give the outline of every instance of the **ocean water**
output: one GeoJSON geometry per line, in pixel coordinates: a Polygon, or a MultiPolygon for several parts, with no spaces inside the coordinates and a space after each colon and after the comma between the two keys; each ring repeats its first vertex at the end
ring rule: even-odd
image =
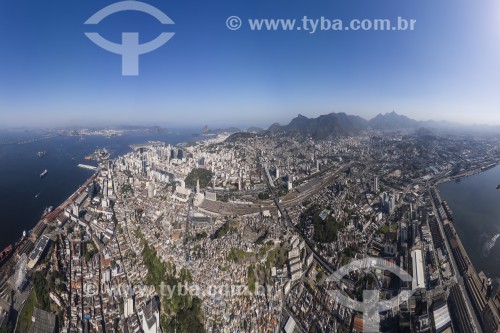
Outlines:
{"type": "Polygon", "coordinates": [[[500,190],[495,189],[500,183],[500,166],[475,175],[461,179],[459,182],[454,181],[442,184],[438,186],[442,199],[447,201],[454,214],[454,224],[458,234],[473,264],[477,271],[484,271],[490,278],[500,279],[500,190]]]}
{"type": "Polygon", "coordinates": [[[30,230],[38,222],[46,206],[52,206],[56,207],[68,197],[91,176],[93,171],[77,167],[79,163],[95,165],[94,161],[85,161],[84,157],[92,153],[98,148],[105,147],[112,153],[112,157],[130,152],[130,144],[144,143],[151,140],[166,142],[173,145],[183,142],[189,142],[197,139],[192,135],[193,131],[182,130],[167,134],[153,134],[135,133],[117,137],[109,138],[94,136],[87,136],[81,141],[80,137],[60,136],[44,140],[22,144],[14,143],[4,144],[8,142],[22,142],[36,137],[40,137],[40,133],[26,132],[8,132],[0,133],[0,250],[19,239],[22,234],[23,230],[30,230]],[[47,155],[41,159],[37,155],[37,151],[47,151],[47,155]],[[49,172],[42,180],[39,175],[46,168],[49,172]]]}

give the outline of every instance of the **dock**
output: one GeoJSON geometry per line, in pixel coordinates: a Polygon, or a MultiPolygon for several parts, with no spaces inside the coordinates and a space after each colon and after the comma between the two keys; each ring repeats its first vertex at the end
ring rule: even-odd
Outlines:
{"type": "Polygon", "coordinates": [[[78,167],[91,170],[93,171],[97,170],[97,167],[89,165],[83,164],[78,164],[78,167]]]}

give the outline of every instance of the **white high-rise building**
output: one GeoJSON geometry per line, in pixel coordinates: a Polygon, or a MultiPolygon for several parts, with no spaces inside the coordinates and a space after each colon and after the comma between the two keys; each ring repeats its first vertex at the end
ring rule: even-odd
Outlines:
{"type": "Polygon", "coordinates": [[[134,302],[132,297],[129,297],[125,300],[124,305],[124,315],[126,319],[134,314],[134,302]]]}
{"type": "Polygon", "coordinates": [[[154,197],[155,189],[155,184],[152,182],[150,182],[148,186],[148,198],[152,198],[154,197]]]}

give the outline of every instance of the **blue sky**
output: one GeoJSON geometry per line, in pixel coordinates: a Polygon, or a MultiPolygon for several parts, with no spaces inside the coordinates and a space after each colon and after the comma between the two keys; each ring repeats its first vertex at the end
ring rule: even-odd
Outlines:
{"type": "Polygon", "coordinates": [[[92,28],[83,24],[93,13],[116,1],[49,0],[45,1],[3,0],[0,5],[0,126],[51,126],[83,124],[160,124],[166,126],[204,125],[267,126],[275,122],[286,123],[299,113],[312,116],[333,112],[344,112],[368,118],[393,110],[416,119],[443,119],[467,123],[500,123],[500,2],[491,0],[473,2],[467,0],[313,0],[145,1],[166,13],[176,24],[165,27],[145,13],[127,12],[113,14],[92,28]],[[232,14],[245,20],[253,18],[326,18],[349,20],[355,18],[386,18],[394,20],[399,16],[417,19],[415,31],[369,31],[317,32],[312,35],[304,31],[285,32],[251,31],[246,25],[236,32],[226,29],[225,21],[232,14]],[[122,32],[138,31],[142,42],[147,42],[163,31],[175,32],[175,36],[161,48],[140,57],[140,76],[133,77],[121,76],[121,57],[101,49],[86,38],[84,32],[95,31],[111,41],[120,42],[122,32]]]}

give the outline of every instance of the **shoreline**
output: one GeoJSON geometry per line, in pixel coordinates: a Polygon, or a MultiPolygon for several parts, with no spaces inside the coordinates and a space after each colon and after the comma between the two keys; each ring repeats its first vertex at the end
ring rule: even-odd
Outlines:
{"type": "Polygon", "coordinates": [[[96,171],[74,192],[56,208],[50,213],[46,215],[38,221],[32,229],[32,231],[26,238],[31,239],[35,243],[42,234],[47,225],[59,216],[79,195],[85,191],[88,186],[98,175],[98,171],[96,171]]]}
{"type": "MultiPolygon", "coordinates": [[[[443,199],[438,187],[440,185],[459,180],[483,173],[496,167],[500,166],[500,162],[496,162],[484,167],[476,168],[470,171],[467,171],[461,174],[455,176],[437,180],[429,186],[434,189],[438,197],[440,205],[443,206],[445,213],[448,209],[452,214],[453,213],[451,208],[444,209],[443,202],[448,202],[443,199]]],[[[456,224],[454,219],[445,218],[445,220],[452,226],[455,237],[459,245],[466,254],[466,258],[469,264],[477,275],[477,270],[469,256],[469,253],[463,244],[456,230],[456,224]]],[[[486,274],[482,270],[478,273],[486,274]]],[[[492,278],[500,278],[500,277],[489,277],[492,278]]],[[[444,220],[441,222],[445,222],[444,220]]]]}
{"type": "Polygon", "coordinates": [[[480,326],[484,328],[488,326],[487,322],[491,319],[490,314],[494,313],[495,306],[495,302],[492,296],[492,278],[487,276],[483,270],[478,272],[472,261],[457,232],[455,222],[448,218],[453,214],[451,208],[448,216],[448,211],[444,212],[444,204],[439,190],[438,185],[477,174],[489,170],[499,165],[496,163],[490,167],[477,169],[467,172],[463,175],[444,180],[437,180],[430,185],[429,190],[437,212],[437,218],[440,225],[441,232],[446,244],[449,259],[452,264],[456,279],[457,279],[458,290],[463,290],[463,296],[468,298],[466,302],[472,306],[471,308],[480,322],[480,326]]]}
{"type": "Polygon", "coordinates": [[[462,180],[460,179],[466,178],[485,172],[494,168],[500,165],[500,161],[496,161],[498,162],[490,163],[486,166],[484,166],[467,171],[464,171],[464,172],[457,175],[451,176],[452,177],[447,176],[444,178],[440,178],[434,181],[431,186],[435,186],[453,181],[462,180]]]}

